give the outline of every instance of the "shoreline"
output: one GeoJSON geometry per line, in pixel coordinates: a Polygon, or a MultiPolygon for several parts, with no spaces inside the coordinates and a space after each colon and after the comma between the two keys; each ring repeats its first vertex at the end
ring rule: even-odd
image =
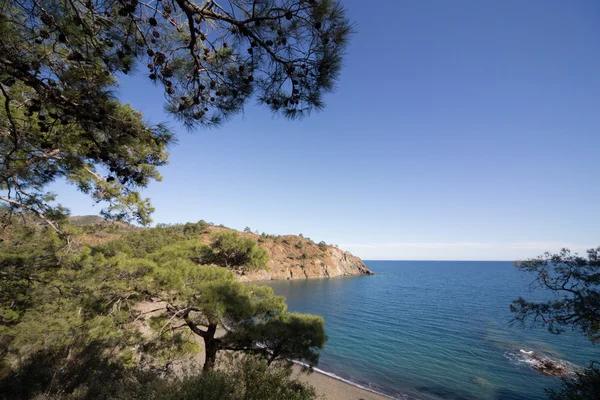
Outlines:
{"type": "Polygon", "coordinates": [[[264,283],[279,282],[299,281],[306,280],[332,279],[341,278],[367,277],[377,275],[371,271],[371,273],[365,274],[352,274],[344,275],[326,276],[328,275],[320,276],[302,276],[282,278],[267,278],[261,279],[244,279],[245,275],[240,275],[236,274],[236,279],[242,283],[255,284],[259,285],[264,283]]]}
{"type": "Polygon", "coordinates": [[[294,365],[294,373],[298,379],[313,386],[318,396],[324,399],[329,400],[384,400],[395,399],[393,397],[380,393],[340,377],[331,373],[314,368],[314,372],[308,374],[302,372],[300,365],[294,365]]]}

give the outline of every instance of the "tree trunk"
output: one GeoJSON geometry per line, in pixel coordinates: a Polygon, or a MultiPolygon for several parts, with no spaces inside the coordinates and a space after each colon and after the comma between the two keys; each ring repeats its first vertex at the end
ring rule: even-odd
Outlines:
{"type": "Polygon", "coordinates": [[[215,338],[215,336],[217,325],[215,324],[209,324],[206,334],[203,336],[204,340],[205,348],[205,362],[203,367],[203,371],[210,371],[214,369],[217,353],[219,349],[219,340],[215,338]]]}
{"type": "Polygon", "coordinates": [[[285,340],[281,342],[271,351],[271,353],[269,357],[268,356],[267,364],[270,366],[273,361],[278,357],[281,350],[285,342],[285,340]]]}

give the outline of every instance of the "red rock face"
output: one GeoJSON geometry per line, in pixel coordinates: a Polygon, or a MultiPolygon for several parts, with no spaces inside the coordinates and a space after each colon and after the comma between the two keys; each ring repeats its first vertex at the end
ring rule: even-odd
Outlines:
{"type": "Polygon", "coordinates": [[[254,235],[259,241],[259,245],[269,252],[270,257],[267,271],[257,271],[238,276],[241,281],[279,280],[292,279],[320,278],[359,275],[369,275],[373,274],[360,259],[349,253],[332,246],[320,246],[307,239],[298,236],[290,235],[259,239],[259,235],[254,235]]]}

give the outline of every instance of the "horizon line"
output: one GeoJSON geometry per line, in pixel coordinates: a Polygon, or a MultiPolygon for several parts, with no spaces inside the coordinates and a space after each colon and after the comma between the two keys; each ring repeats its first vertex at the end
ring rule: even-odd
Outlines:
{"type": "Polygon", "coordinates": [[[519,261],[514,259],[498,260],[489,260],[473,259],[469,260],[465,259],[411,259],[360,259],[363,261],[424,261],[429,262],[433,261],[438,262],[510,262],[519,261]]]}

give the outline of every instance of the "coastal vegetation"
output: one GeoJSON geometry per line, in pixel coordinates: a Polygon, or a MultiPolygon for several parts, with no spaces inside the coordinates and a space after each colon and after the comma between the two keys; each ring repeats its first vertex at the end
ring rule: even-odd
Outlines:
{"type": "Polygon", "coordinates": [[[134,226],[67,219],[69,211],[58,204],[47,186],[60,179],[67,180],[104,207],[101,214],[107,219],[150,224],[153,207],[139,190],[161,177],[158,168],[168,163],[168,148],[176,142],[175,134],[164,125],[147,123],[142,114],[113,96],[120,79],[136,70],[164,90],[167,110],[188,129],[217,126],[242,110],[251,99],[288,118],[300,118],[324,107],[323,96],[335,87],[351,27],[338,0],[269,0],[257,2],[230,0],[225,2],[108,0],[97,1],[9,0],[0,4],[0,155],[0,194],[2,226],[0,248],[0,394],[7,398],[99,398],[312,399],[315,392],[290,376],[290,359],[302,360],[309,368],[317,363],[326,338],[322,317],[287,312],[284,300],[267,288],[239,283],[235,275],[266,268],[268,255],[254,239],[224,230],[200,237],[210,226],[203,222],[142,230],[134,226]],[[205,359],[201,376],[194,365],[199,352],[205,359]]]}
{"type": "MultiPolygon", "coordinates": [[[[514,321],[524,326],[543,327],[553,334],[560,334],[568,329],[579,331],[595,344],[600,343],[600,247],[587,250],[587,258],[572,253],[567,248],[556,254],[546,253],[536,258],[516,262],[516,267],[523,272],[533,274],[535,278],[532,285],[551,293],[553,297],[547,301],[528,301],[523,298],[516,299],[511,305],[511,310],[514,314],[514,321]]],[[[600,370],[595,359],[588,368],[577,372],[574,377],[564,377],[561,390],[548,391],[550,398],[556,400],[580,400],[597,399],[600,395],[600,370]]]]}
{"type": "Polygon", "coordinates": [[[260,269],[267,269],[266,263],[268,259],[268,255],[266,251],[257,245],[256,241],[247,237],[243,237],[232,231],[216,232],[211,237],[210,245],[200,258],[206,263],[212,263],[224,267],[244,271],[260,269]]]}
{"type": "MultiPolygon", "coordinates": [[[[65,240],[46,224],[37,222],[33,216],[25,222],[3,209],[2,216],[6,225],[0,246],[0,353],[2,360],[0,391],[7,398],[31,398],[39,395],[61,398],[196,398],[268,399],[277,392],[290,399],[314,398],[314,391],[291,377],[290,360],[302,361],[310,368],[318,363],[320,350],[327,340],[322,317],[288,312],[283,298],[275,295],[270,287],[242,284],[235,276],[248,268],[263,268],[268,254],[256,244],[232,231],[205,232],[210,225],[204,222],[144,229],[124,229],[118,239],[95,245],[84,244],[81,239],[88,240],[84,229],[67,223],[62,225],[70,240],[65,240]],[[204,358],[202,375],[195,372],[204,358]],[[266,393],[254,387],[258,383],[265,386],[266,393]],[[110,377],[112,385],[101,384],[110,377]]],[[[118,230],[118,226],[107,224],[95,233],[102,238],[103,229],[118,230]]]]}

